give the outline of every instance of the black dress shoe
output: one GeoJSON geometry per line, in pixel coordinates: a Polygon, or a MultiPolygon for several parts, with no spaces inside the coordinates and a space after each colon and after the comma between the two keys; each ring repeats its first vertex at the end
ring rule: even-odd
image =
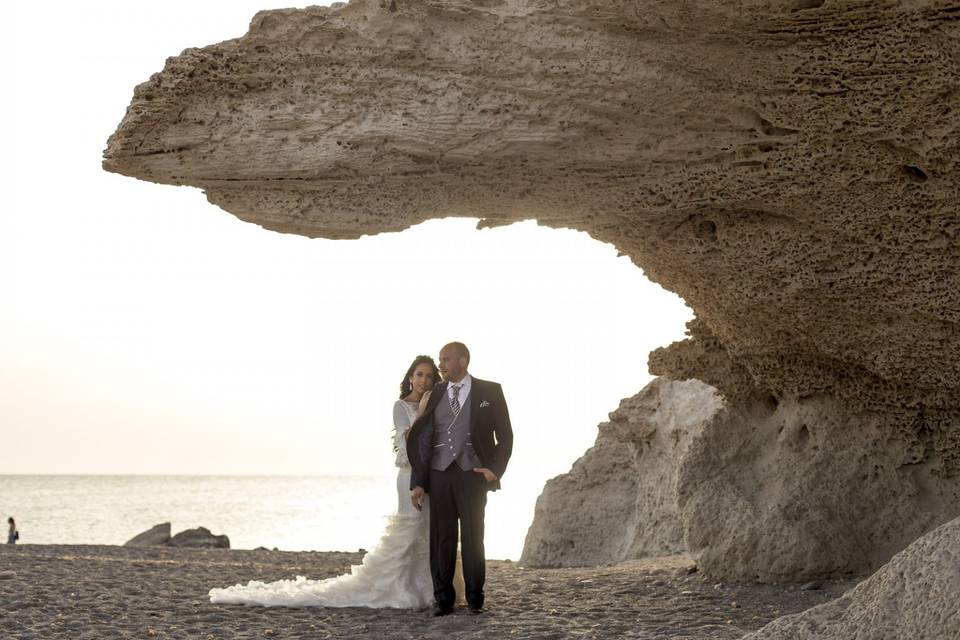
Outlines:
{"type": "Polygon", "coordinates": [[[479,614],[483,612],[483,606],[479,604],[468,603],[468,611],[472,614],[479,614]]]}
{"type": "Polygon", "coordinates": [[[431,616],[436,617],[444,616],[453,613],[453,608],[443,606],[435,602],[431,608],[431,616]]]}

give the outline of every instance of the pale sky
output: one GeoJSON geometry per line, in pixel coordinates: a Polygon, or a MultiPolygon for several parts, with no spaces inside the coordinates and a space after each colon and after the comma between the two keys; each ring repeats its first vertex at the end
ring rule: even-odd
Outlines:
{"type": "Polygon", "coordinates": [[[1,56],[7,90],[0,111],[5,148],[2,157],[6,202],[0,214],[0,473],[364,474],[392,474],[391,410],[402,374],[415,354],[434,355],[447,340],[462,340],[473,350],[472,374],[503,383],[517,438],[508,476],[527,512],[546,479],[564,471],[595,441],[597,423],[649,381],[647,352],[681,338],[691,312],[678,297],[649,282],[629,260],[583,233],[542,228],[531,222],[478,232],[472,219],[434,220],[404,232],[347,241],[314,240],[266,231],[208,204],[199,189],[153,185],[105,172],[100,168],[102,149],[126,110],[135,87],[181,50],[242,36],[256,10],[286,5],[247,1],[158,3],[133,2],[14,4],[1,56]],[[478,304],[451,324],[428,285],[453,269],[460,275],[459,290],[478,304]]]}

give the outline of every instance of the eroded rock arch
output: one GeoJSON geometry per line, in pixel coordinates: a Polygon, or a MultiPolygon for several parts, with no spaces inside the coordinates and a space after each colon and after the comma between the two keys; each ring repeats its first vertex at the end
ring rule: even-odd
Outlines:
{"type": "MultiPolygon", "coordinates": [[[[244,220],[278,231],[336,238],[403,229],[434,216],[477,216],[490,226],[534,217],[544,225],[578,228],[626,253],[652,280],[681,295],[696,312],[689,339],[652,353],[651,371],[674,380],[698,379],[718,388],[726,400],[725,417],[698,437],[696,464],[726,489],[698,482],[693,465],[680,475],[685,539],[706,570],[720,576],[785,578],[807,575],[808,561],[843,532],[835,531],[769,576],[759,569],[768,559],[748,557],[769,531],[723,515],[759,509],[778,526],[821,520],[861,497],[886,503],[882,554],[867,548],[857,569],[867,569],[929,528],[958,513],[960,462],[960,190],[957,171],[960,118],[960,10],[950,2],[611,1],[565,0],[355,0],[343,6],[259,12],[244,37],[181,53],[140,87],[104,154],[105,169],[153,182],[201,187],[210,201],[244,220]],[[823,475],[817,483],[796,483],[772,500],[762,485],[780,472],[774,467],[744,478],[743,470],[781,444],[779,433],[800,414],[816,454],[785,448],[780,454],[823,475]],[[717,450],[730,432],[748,458],[733,461],[717,450]],[[707,519],[697,510],[705,503],[717,508],[707,519]]],[[[817,574],[851,570],[845,566],[817,566],[817,574]]]]}

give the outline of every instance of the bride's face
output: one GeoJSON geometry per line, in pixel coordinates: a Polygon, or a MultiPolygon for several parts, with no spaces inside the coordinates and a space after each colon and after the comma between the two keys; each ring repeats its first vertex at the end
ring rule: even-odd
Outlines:
{"type": "Polygon", "coordinates": [[[431,389],[434,383],[432,368],[428,363],[422,363],[415,368],[410,378],[410,382],[413,390],[422,395],[422,394],[431,389]]]}

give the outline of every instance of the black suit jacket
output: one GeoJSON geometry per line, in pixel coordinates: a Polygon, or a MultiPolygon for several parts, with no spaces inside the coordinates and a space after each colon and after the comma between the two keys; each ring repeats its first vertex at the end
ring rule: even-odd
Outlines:
{"type": "MultiPolygon", "coordinates": [[[[499,479],[487,485],[489,490],[500,489],[500,479],[505,471],[512,452],[513,434],[506,402],[500,384],[472,377],[469,399],[470,405],[470,433],[474,450],[485,467],[491,470],[499,479]]],[[[441,382],[434,386],[424,414],[414,422],[408,435],[406,447],[412,469],[410,487],[422,486],[429,493],[429,474],[434,443],[435,419],[435,409],[440,401],[447,401],[448,382],[441,382]]]]}

